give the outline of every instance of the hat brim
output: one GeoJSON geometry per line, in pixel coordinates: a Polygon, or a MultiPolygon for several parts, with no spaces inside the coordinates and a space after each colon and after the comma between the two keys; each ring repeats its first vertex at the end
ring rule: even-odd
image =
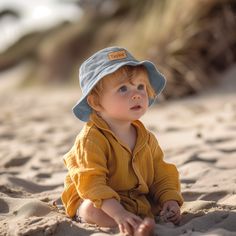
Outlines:
{"type": "MultiPolygon", "coordinates": [[[[105,76],[114,72],[125,65],[136,66],[142,65],[146,67],[148,73],[149,79],[150,82],[157,96],[159,95],[164,88],[166,83],[165,77],[161,74],[152,62],[146,60],[144,61],[136,61],[132,60],[134,61],[127,61],[111,65],[110,67],[105,69],[97,76],[96,80],[92,86],[90,86],[90,90],[86,91],[86,93],[82,95],[81,99],[80,99],[72,109],[75,116],[81,120],[85,122],[87,122],[89,119],[90,114],[92,113],[92,109],[87,102],[87,97],[88,95],[96,84],[105,76]]],[[[151,99],[150,101],[149,99],[149,106],[153,103],[155,99],[151,99]]]]}

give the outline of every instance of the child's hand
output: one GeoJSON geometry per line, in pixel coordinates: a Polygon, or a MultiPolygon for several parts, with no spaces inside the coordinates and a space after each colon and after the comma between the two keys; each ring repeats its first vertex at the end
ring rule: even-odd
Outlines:
{"type": "Polygon", "coordinates": [[[164,221],[168,222],[169,221],[175,223],[173,224],[178,224],[180,222],[181,218],[180,208],[177,202],[172,200],[170,201],[166,201],[163,205],[161,213],[160,211],[160,216],[163,217],[164,221]]]}
{"type": "Polygon", "coordinates": [[[133,235],[133,234],[136,230],[142,221],[142,219],[138,216],[128,211],[124,210],[122,210],[114,216],[114,220],[115,220],[119,227],[120,232],[125,234],[128,233],[129,235],[133,235]]]}

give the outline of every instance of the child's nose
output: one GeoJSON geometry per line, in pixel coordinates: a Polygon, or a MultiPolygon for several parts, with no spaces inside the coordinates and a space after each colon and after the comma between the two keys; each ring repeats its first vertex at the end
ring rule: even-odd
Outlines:
{"type": "Polygon", "coordinates": [[[139,99],[141,98],[140,94],[136,93],[132,96],[133,101],[134,100],[139,99]]]}

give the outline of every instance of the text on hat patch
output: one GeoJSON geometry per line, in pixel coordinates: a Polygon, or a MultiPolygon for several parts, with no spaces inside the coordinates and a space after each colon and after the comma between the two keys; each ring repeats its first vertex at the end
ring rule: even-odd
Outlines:
{"type": "Polygon", "coordinates": [[[123,59],[127,57],[126,51],[125,50],[121,50],[121,51],[112,52],[108,54],[109,61],[110,60],[114,60],[123,59]]]}

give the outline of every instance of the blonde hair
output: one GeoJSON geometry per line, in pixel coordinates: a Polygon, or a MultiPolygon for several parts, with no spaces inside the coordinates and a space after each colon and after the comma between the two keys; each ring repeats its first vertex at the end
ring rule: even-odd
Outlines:
{"type": "Polygon", "coordinates": [[[127,79],[132,80],[138,72],[139,73],[144,73],[147,75],[144,77],[144,81],[146,84],[146,86],[148,97],[152,99],[155,98],[156,94],[150,83],[149,79],[148,78],[148,74],[146,69],[143,65],[137,66],[131,66],[127,65],[120,68],[116,71],[106,76],[100,80],[92,90],[90,93],[90,95],[92,95],[99,99],[99,97],[103,89],[104,85],[103,85],[106,78],[106,81],[110,79],[118,79],[122,81],[127,79]]]}

